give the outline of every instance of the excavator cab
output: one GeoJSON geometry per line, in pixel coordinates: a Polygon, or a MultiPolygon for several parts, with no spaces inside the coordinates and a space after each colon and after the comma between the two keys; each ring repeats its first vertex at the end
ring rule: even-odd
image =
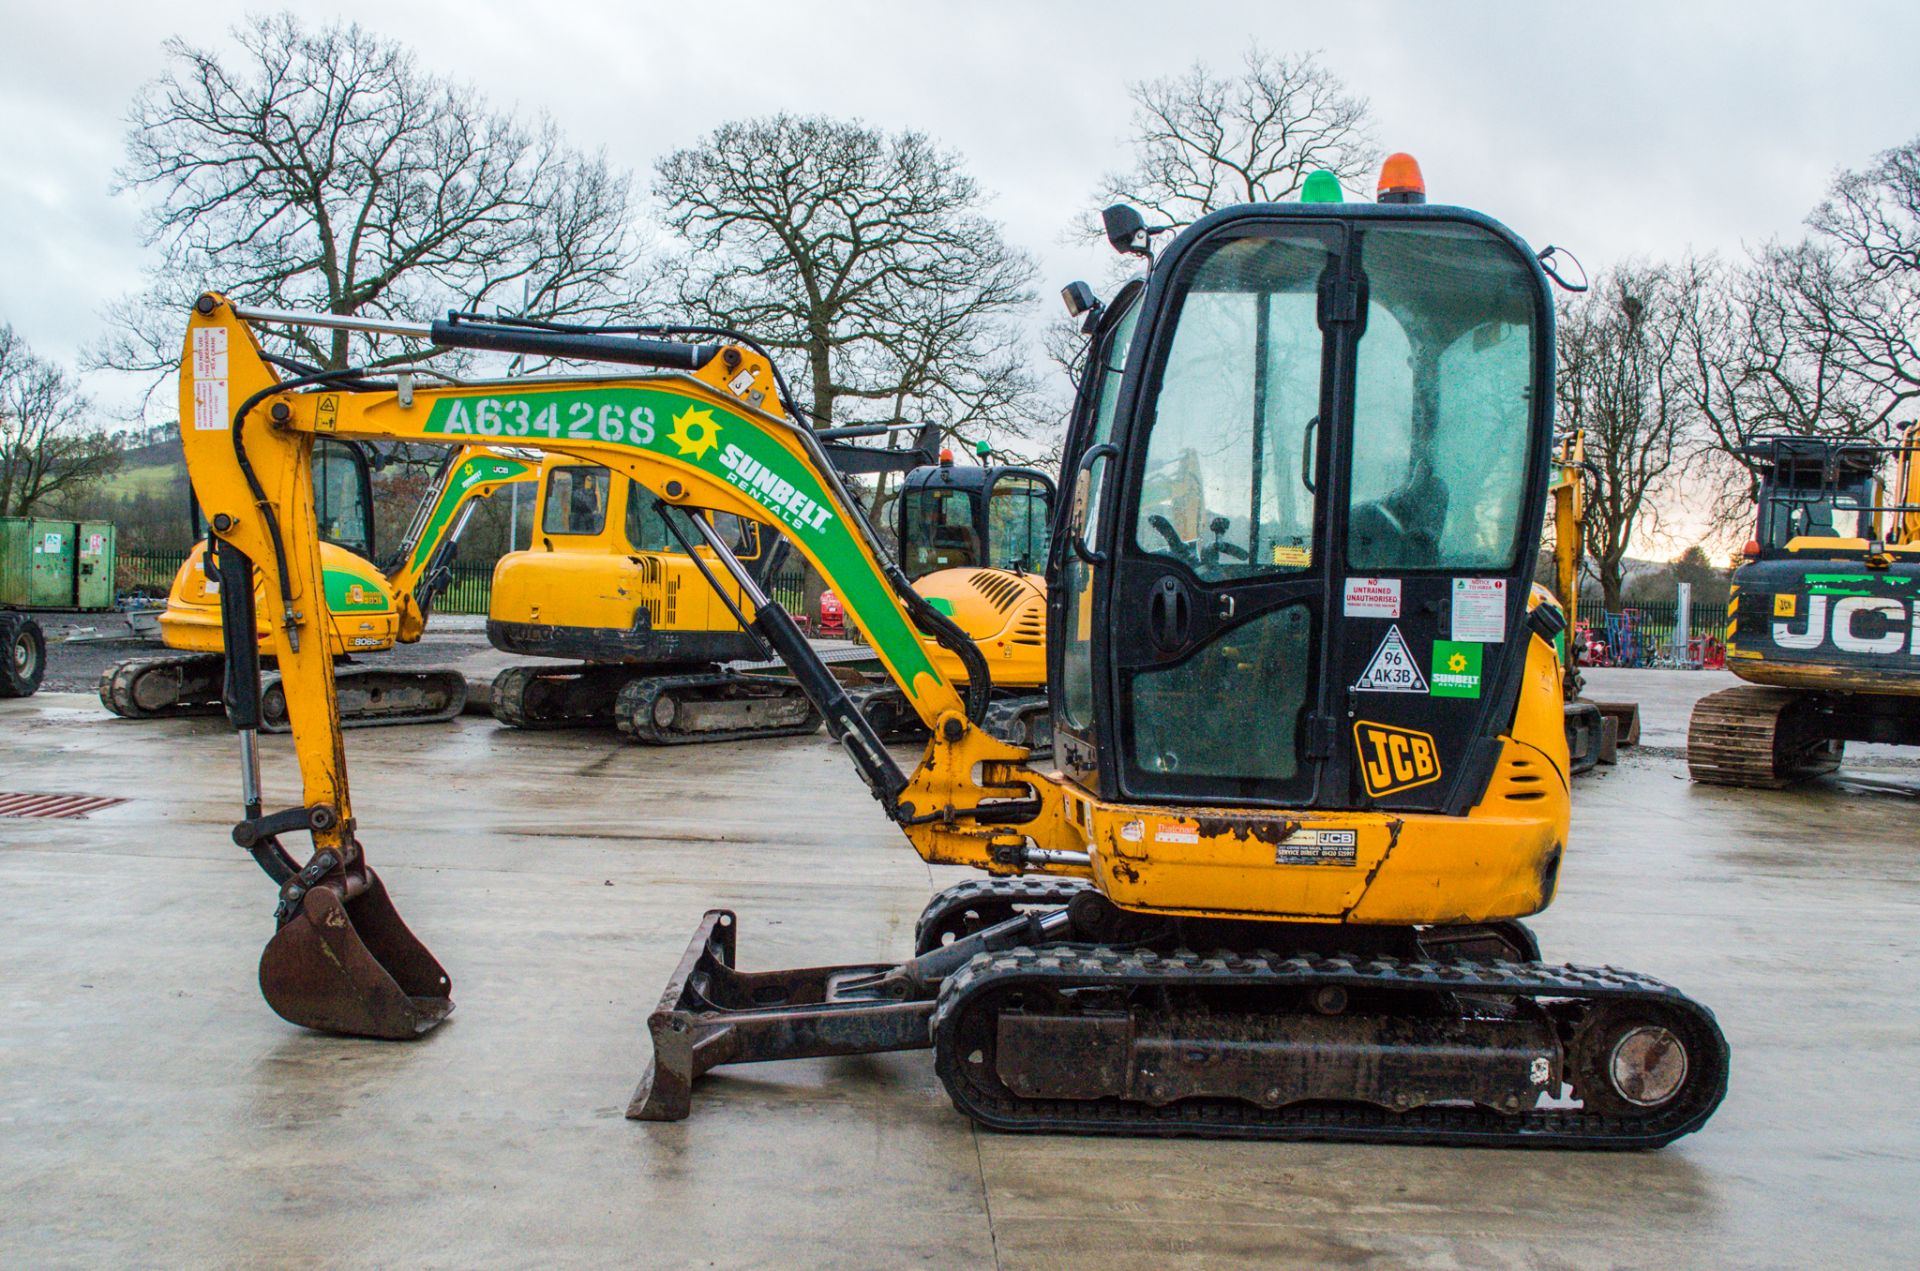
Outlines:
{"type": "Polygon", "coordinates": [[[896,529],[900,563],[911,581],[943,569],[992,568],[1032,574],[1045,568],[1055,486],[1050,476],[1028,467],[955,465],[950,452],[943,452],[940,463],[909,471],[896,506],[896,529]]]}
{"type": "Polygon", "coordinates": [[[1344,207],[1337,218],[1304,204],[1242,208],[1205,218],[1174,241],[1144,284],[1127,288],[1099,318],[1067,448],[1073,487],[1066,528],[1053,550],[1052,641],[1056,753],[1074,780],[1105,798],[1174,803],[1465,811],[1486,789],[1529,654],[1528,583],[1551,451],[1551,312],[1545,279],[1530,250],[1496,222],[1456,207],[1344,207]]]}
{"type": "Polygon", "coordinates": [[[1755,539],[1757,559],[1775,559],[1807,550],[1823,553],[1857,540],[1859,551],[1880,534],[1876,493],[1877,475],[1889,448],[1866,443],[1842,443],[1810,438],[1776,437],[1751,444],[1748,452],[1758,465],[1759,486],[1755,539]]]}

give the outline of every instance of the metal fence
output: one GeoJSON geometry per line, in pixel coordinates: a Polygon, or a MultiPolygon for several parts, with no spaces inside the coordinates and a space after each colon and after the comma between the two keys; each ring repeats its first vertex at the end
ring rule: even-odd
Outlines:
{"type": "Polygon", "coordinates": [[[175,576],[186,560],[188,553],[184,551],[162,552],[137,552],[122,550],[117,553],[115,586],[117,598],[141,595],[163,598],[169,593],[175,576]]]}
{"type": "Polygon", "coordinates": [[[802,616],[804,611],[807,569],[804,562],[790,556],[769,576],[767,593],[791,615],[802,616]]]}
{"type": "Polygon", "coordinates": [[[1582,660],[1588,664],[1639,667],[1679,665],[1720,665],[1729,613],[1725,604],[1691,603],[1687,632],[1678,634],[1678,601],[1649,602],[1627,605],[1617,612],[1607,612],[1600,601],[1581,601],[1576,616],[1582,630],[1582,660]]]}

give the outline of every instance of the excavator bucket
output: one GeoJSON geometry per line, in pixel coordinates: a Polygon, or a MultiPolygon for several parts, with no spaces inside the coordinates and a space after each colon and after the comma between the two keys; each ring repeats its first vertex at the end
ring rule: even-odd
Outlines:
{"type": "Polygon", "coordinates": [[[426,1034],[451,1012],[450,981],[444,969],[399,917],[380,879],[370,868],[324,880],[305,892],[294,915],[279,928],[263,952],[259,974],[262,991],[272,1009],[291,1023],[315,1030],[402,1041],[426,1034]]]}

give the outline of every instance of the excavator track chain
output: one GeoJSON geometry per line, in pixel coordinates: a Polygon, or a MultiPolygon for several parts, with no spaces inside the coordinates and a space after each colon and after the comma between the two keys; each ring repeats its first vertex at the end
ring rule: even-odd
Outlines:
{"type": "Polygon", "coordinates": [[[956,1106],[976,1121],[999,1130],[1524,1147],[1634,1149],[1659,1147],[1702,1126],[1724,1096],[1728,1073],[1727,1045],[1711,1013],[1661,981],[1611,968],[1378,957],[1174,952],[1168,956],[1107,946],[1053,945],[979,955],[943,983],[932,1022],[936,1067],[956,1106]]]}
{"type": "MultiPolygon", "coordinates": [[[[126,660],[109,667],[102,675],[98,691],[103,707],[119,717],[138,719],[218,715],[223,712],[224,655],[216,653],[182,653],[126,660]]],[[[466,696],[466,680],[454,669],[396,670],[359,666],[341,666],[335,672],[342,728],[448,721],[462,712],[466,696]]],[[[262,728],[269,732],[287,732],[289,728],[285,698],[278,674],[268,673],[262,676],[262,728]]]]}
{"type": "Polygon", "coordinates": [[[216,715],[221,713],[225,660],[220,653],[175,653],[124,660],[110,666],[102,673],[98,690],[102,706],[117,717],[137,719],[216,715]]]}
{"type": "Polygon", "coordinates": [[[1844,742],[1821,734],[1812,697],[1789,689],[1741,685],[1707,695],[1696,702],[1690,721],[1687,746],[1688,767],[1693,780],[1701,783],[1776,789],[1835,771],[1843,758],[1844,742]]]}
{"type": "Polygon", "coordinates": [[[1091,888],[1091,884],[1078,878],[1030,876],[977,879],[959,883],[936,894],[924,908],[915,929],[915,955],[924,953],[1006,920],[1027,909],[1060,907],[1091,888]]]}
{"type": "Polygon", "coordinates": [[[620,689],[613,713],[619,730],[637,742],[658,745],[729,741],[811,734],[819,728],[822,718],[796,682],[780,678],[716,671],[704,674],[636,677],[620,689]]]}
{"type": "Polygon", "coordinates": [[[1034,755],[1050,754],[1052,750],[1051,714],[1049,700],[1042,694],[1009,695],[996,697],[990,702],[982,727],[998,740],[1025,747],[1034,755]]]}
{"type": "MultiPolygon", "coordinates": [[[[396,669],[352,665],[336,667],[334,679],[342,728],[357,728],[447,722],[463,714],[468,691],[465,677],[456,668],[396,669]]],[[[278,674],[263,675],[260,724],[265,732],[284,733],[290,730],[284,691],[278,674]]]]}
{"type": "Polygon", "coordinates": [[[612,726],[616,700],[623,686],[635,677],[635,670],[621,664],[601,665],[532,665],[507,667],[492,682],[490,702],[492,714],[501,723],[520,729],[545,729],[612,726]]]}
{"type": "MultiPolygon", "coordinates": [[[[1024,747],[1035,754],[1051,753],[1052,741],[1050,705],[1047,698],[1041,694],[997,695],[991,700],[981,727],[996,739],[1024,747]]],[[[848,690],[849,696],[881,737],[925,736],[926,729],[901,690],[890,684],[856,686],[848,690]]]]}

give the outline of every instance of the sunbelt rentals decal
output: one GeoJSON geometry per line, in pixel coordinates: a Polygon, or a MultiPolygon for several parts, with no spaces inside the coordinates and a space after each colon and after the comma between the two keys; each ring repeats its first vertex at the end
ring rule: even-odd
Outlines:
{"type": "Polygon", "coordinates": [[[533,387],[511,392],[438,398],[423,431],[429,434],[507,443],[522,439],[569,451],[568,442],[639,452],[702,473],[735,489],[817,559],[843,603],[860,614],[864,632],[900,676],[910,695],[918,698],[920,676],[938,679],[929,657],[850,528],[836,513],[819,474],[769,434],[768,428],[717,404],[706,404],[686,394],[636,385],[533,387]]]}

